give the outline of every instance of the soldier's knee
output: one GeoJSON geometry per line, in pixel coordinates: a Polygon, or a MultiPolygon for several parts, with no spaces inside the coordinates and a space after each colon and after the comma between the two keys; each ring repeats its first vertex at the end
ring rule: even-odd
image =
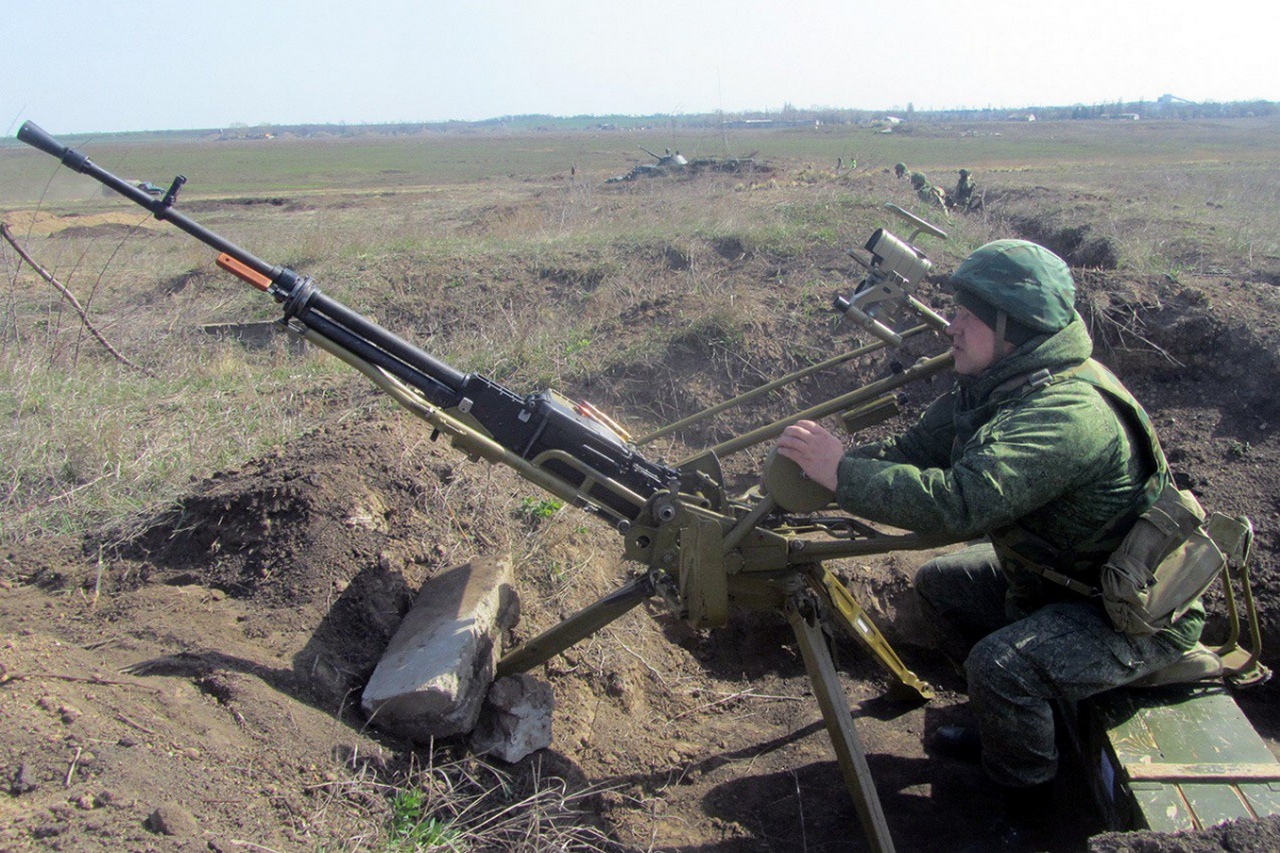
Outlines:
{"type": "Polygon", "coordinates": [[[1006,641],[999,631],[981,639],[972,647],[965,661],[964,667],[970,693],[988,691],[1003,692],[1010,682],[1016,680],[1019,661],[1016,649],[1006,641]]]}
{"type": "Polygon", "coordinates": [[[917,570],[913,583],[913,589],[917,598],[923,602],[931,604],[939,600],[940,592],[944,585],[945,569],[936,561],[929,561],[917,570]]]}

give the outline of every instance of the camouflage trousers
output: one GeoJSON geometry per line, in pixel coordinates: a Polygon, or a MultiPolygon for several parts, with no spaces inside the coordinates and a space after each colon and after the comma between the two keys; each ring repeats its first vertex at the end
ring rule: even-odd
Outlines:
{"type": "Polygon", "coordinates": [[[925,617],[937,632],[938,647],[956,663],[962,663],[981,741],[984,771],[999,784],[1023,788],[1049,781],[1056,775],[1058,762],[1053,711],[1055,700],[1074,702],[1127,683],[1169,665],[1181,657],[1181,650],[1164,636],[1132,637],[1114,629],[1102,608],[1086,600],[1051,603],[1017,619],[1006,612],[1005,595],[1008,584],[991,545],[984,543],[932,560],[918,571],[914,588],[925,617]]]}

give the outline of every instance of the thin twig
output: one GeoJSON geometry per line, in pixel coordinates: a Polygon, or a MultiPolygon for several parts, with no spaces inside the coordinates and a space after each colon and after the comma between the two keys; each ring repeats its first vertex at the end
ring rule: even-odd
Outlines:
{"type": "Polygon", "coordinates": [[[37,263],[16,241],[6,223],[0,221],[0,235],[12,246],[19,256],[24,261],[42,278],[55,288],[76,311],[86,329],[118,360],[127,366],[150,376],[155,375],[152,371],[133,362],[114,348],[96,328],[75,296],[50,273],[37,263]]]}
{"type": "Polygon", "coordinates": [[[280,853],[273,848],[267,847],[250,841],[234,839],[229,842],[236,847],[246,847],[267,853],[280,853]]]}
{"type": "Polygon", "coordinates": [[[48,672],[14,673],[8,672],[6,668],[0,667],[0,684],[17,681],[30,680],[58,680],[76,683],[83,683],[104,686],[118,686],[129,687],[159,693],[158,689],[145,685],[116,681],[95,676],[91,677],[82,677],[48,672]]]}
{"type": "Polygon", "coordinates": [[[625,651],[630,654],[645,666],[664,687],[669,687],[666,680],[659,671],[651,665],[639,654],[622,642],[616,643],[625,651]]]}
{"type": "Polygon", "coordinates": [[[728,694],[717,700],[680,713],[670,718],[669,722],[674,722],[682,718],[739,699],[760,699],[778,701],[804,701],[799,697],[765,694],[759,694],[749,690],[728,694]]]}
{"type": "Polygon", "coordinates": [[[44,507],[66,499],[82,490],[90,487],[111,476],[115,472],[107,472],[89,481],[47,497],[37,503],[26,508],[18,514],[18,518],[23,518],[44,507]]]}
{"type": "Polygon", "coordinates": [[[64,780],[64,788],[69,788],[79,760],[82,753],[82,747],[76,747],[75,755],[73,757],[64,780]]]}
{"type": "Polygon", "coordinates": [[[116,713],[116,719],[140,731],[153,736],[157,736],[156,732],[121,713],[116,713]]]}

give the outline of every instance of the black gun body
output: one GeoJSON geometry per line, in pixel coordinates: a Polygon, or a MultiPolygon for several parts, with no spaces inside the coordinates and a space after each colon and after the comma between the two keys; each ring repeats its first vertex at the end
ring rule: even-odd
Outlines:
{"type": "Polygon", "coordinates": [[[590,470],[625,487],[642,501],[661,489],[673,489],[680,478],[676,469],[647,460],[605,426],[576,412],[552,391],[520,396],[488,378],[472,374],[466,377],[460,406],[479,422],[497,443],[576,488],[585,486],[586,497],[606,506],[628,521],[634,521],[642,507],[600,482],[586,485],[590,470]]]}
{"type": "Polygon", "coordinates": [[[418,392],[433,405],[466,414],[497,444],[562,480],[592,503],[608,508],[613,515],[633,522],[643,507],[607,485],[609,480],[622,486],[643,502],[658,490],[670,488],[680,479],[677,469],[644,458],[614,432],[593,419],[580,414],[551,392],[521,395],[481,375],[464,374],[321,292],[311,279],[284,267],[271,265],[172,209],[184,178],[178,177],[163,199],[157,199],[99,167],[86,156],[63,145],[29,121],[19,129],[18,139],[59,159],[67,167],[91,177],[211,247],[235,259],[271,283],[266,289],[283,306],[286,319],[296,322],[364,361],[381,369],[418,392]]]}
{"type": "MultiPolygon", "coordinates": [[[[550,391],[523,396],[479,374],[464,374],[320,292],[310,280],[301,279],[290,294],[276,292],[287,316],[406,383],[438,407],[457,410],[470,416],[496,443],[578,489],[588,478],[582,469],[557,455],[556,450],[575,459],[604,479],[616,482],[643,499],[679,480],[676,470],[645,459],[609,428],[574,411],[550,391]]],[[[585,495],[630,521],[637,517],[640,507],[603,485],[589,487],[585,495]]]]}

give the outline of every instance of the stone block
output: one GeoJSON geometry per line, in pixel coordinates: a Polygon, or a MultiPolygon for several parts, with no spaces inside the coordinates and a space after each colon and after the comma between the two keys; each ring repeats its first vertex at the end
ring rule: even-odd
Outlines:
{"type": "Polygon", "coordinates": [[[513,570],[509,561],[483,558],[442,571],[425,582],[362,692],[362,707],[374,726],[419,742],[466,733],[474,728],[491,682],[502,635],[518,619],[519,607],[513,584],[513,570]]]}

